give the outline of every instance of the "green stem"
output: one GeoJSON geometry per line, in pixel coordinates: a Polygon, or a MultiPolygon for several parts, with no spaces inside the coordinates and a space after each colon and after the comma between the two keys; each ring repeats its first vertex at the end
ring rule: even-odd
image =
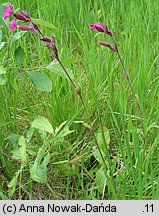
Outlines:
{"type": "Polygon", "coordinates": [[[126,79],[127,80],[131,91],[134,98],[135,98],[136,102],[137,105],[139,109],[141,114],[142,114],[141,108],[139,102],[138,102],[134,91],[130,80],[129,75],[127,72],[123,62],[120,54],[119,51],[118,47],[115,40],[114,39],[112,35],[112,41],[113,39],[114,46],[116,50],[116,52],[118,56],[118,58],[123,69],[124,73],[124,75],[126,79]]]}
{"type": "MultiPolygon", "coordinates": [[[[92,125],[89,114],[84,101],[81,93],[82,92],[78,93],[77,93],[80,99],[85,112],[88,119],[91,125],[91,129],[95,142],[96,145],[102,159],[105,169],[107,170],[107,165],[104,158],[101,150],[95,135],[94,131],[92,129],[92,125]]],[[[63,69],[70,81],[74,88],[75,89],[76,89],[76,85],[73,81],[69,74],[62,63],[59,59],[59,57],[57,60],[63,69]]]]}
{"type": "Polygon", "coordinates": [[[70,81],[74,88],[76,88],[76,85],[72,79],[67,71],[62,63],[59,58],[57,60],[63,69],[70,81]]]}

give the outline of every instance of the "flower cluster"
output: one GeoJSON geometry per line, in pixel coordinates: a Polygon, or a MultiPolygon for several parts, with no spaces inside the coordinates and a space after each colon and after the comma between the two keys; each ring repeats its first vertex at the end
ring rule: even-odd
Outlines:
{"type": "MultiPolygon", "coordinates": [[[[91,27],[90,30],[97,30],[97,31],[106,35],[112,38],[113,40],[113,35],[117,33],[113,32],[111,32],[107,26],[104,24],[99,22],[95,24],[90,24],[91,27]]],[[[99,44],[108,48],[114,52],[117,52],[117,46],[114,46],[114,47],[109,43],[104,42],[100,41],[99,44]]]]}
{"type": "MultiPolygon", "coordinates": [[[[23,31],[30,31],[35,33],[39,33],[41,37],[40,40],[46,42],[46,46],[47,48],[52,50],[55,58],[58,59],[58,52],[56,46],[56,41],[55,37],[52,36],[51,38],[44,37],[44,36],[37,25],[33,22],[30,16],[27,12],[23,11],[22,11],[18,13],[14,12],[14,7],[12,5],[8,5],[5,10],[4,13],[4,20],[8,19],[11,16],[15,16],[13,17],[17,19],[16,20],[22,21],[24,23],[29,23],[29,25],[18,25],[17,21],[13,20],[11,22],[10,27],[10,31],[13,31],[19,29],[23,31]]],[[[52,59],[52,56],[51,57],[52,59]]]]}
{"type": "MultiPolygon", "coordinates": [[[[28,22],[32,23],[32,21],[28,13],[24,11],[22,11],[18,13],[14,12],[14,7],[12,5],[8,5],[5,10],[4,13],[4,20],[8,19],[9,17],[13,15],[16,19],[24,22],[24,23],[28,22]]],[[[37,32],[37,31],[32,24],[28,26],[19,26],[17,22],[14,20],[12,20],[10,26],[10,31],[14,31],[15,30],[20,29],[24,31],[30,31],[37,32]]]]}

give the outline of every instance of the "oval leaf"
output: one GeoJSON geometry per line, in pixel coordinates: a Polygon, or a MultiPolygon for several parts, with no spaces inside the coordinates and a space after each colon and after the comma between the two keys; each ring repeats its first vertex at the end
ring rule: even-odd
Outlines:
{"type": "Polygon", "coordinates": [[[46,118],[42,116],[39,116],[35,118],[34,121],[33,121],[31,126],[34,128],[45,131],[49,133],[53,134],[53,130],[52,126],[49,122],[47,118],[46,120],[46,118]]]}
{"type": "Polygon", "coordinates": [[[19,40],[21,37],[21,33],[20,32],[16,32],[12,37],[11,44],[17,40],[19,40]]]}
{"type": "MultiPolygon", "coordinates": [[[[56,61],[52,61],[47,67],[46,65],[46,69],[47,69],[55,74],[59,76],[64,77],[68,79],[67,75],[66,74],[59,63],[57,62],[59,61],[54,60],[56,61]]],[[[66,68],[67,71],[72,79],[74,80],[74,76],[72,72],[73,71],[71,71],[66,68]]]]}
{"type": "Polygon", "coordinates": [[[103,168],[101,168],[96,174],[96,183],[98,187],[99,191],[103,193],[105,190],[106,184],[107,180],[106,182],[106,176],[103,170],[103,168]]]}
{"type": "Polygon", "coordinates": [[[100,147],[105,154],[106,152],[106,148],[109,148],[110,140],[110,136],[109,131],[105,126],[103,130],[104,136],[104,138],[102,132],[98,132],[96,135],[96,138],[100,147]]]}
{"type": "Polygon", "coordinates": [[[15,49],[15,53],[14,54],[16,63],[19,65],[22,63],[25,57],[25,53],[23,48],[24,47],[20,46],[15,49]]]}
{"type": "Polygon", "coordinates": [[[47,75],[39,73],[40,72],[27,72],[27,74],[30,80],[35,86],[38,89],[36,90],[47,92],[51,92],[52,90],[52,82],[51,80],[47,75]]]}
{"type": "Polygon", "coordinates": [[[11,153],[13,153],[13,158],[16,158],[14,159],[25,161],[27,157],[26,148],[25,138],[22,136],[20,137],[19,138],[19,149],[17,150],[15,150],[11,153]]]}
{"type": "Polygon", "coordinates": [[[40,183],[47,183],[47,167],[41,168],[40,166],[36,166],[35,164],[31,166],[30,171],[30,175],[33,180],[40,183]]]}

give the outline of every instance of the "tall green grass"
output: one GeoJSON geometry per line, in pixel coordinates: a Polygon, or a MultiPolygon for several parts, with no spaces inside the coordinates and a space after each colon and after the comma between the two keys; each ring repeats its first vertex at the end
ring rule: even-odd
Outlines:
{"type": "MultiPolygon", "coordinates": [[[[5,86],[0,86],[0,132],[1,150],[11,156],[6,138],[11,133],[24,135],[32,120],[38,115],[47,117],[52,124],[54,128],[66,120],[70,121],[71,127],[77,131],[67,137],[68,147],[56,147],[52,151],[52,157],[48,174],[49,184],[55,193],[51,193],[50,188],[44,185],[39,185],[27,177],[28,169],[24,170],[23,177],[13,198],[50,199],[159,199],[159,175],[159,154],[158,150],[159,138],[158,132],[159,126],[159,54],[158,14],[159,6],[158,1],[143,0],[127,1],[103,1],[85,0],[81,1],[65,0],[18,1],[12,0],[12,4],[21,10],[27,10],[33,18],[39,18],[55,25],[58,29],[41,28],[46,36],[54,35],[57,39],[57,45],[61,60],[74,59],[76,63],[71,65],[72,69],[77,81],[81,86],[84,99],[96,132],[104,130],[103,126],[109,129],[110,135],[110,143],[107,158],[108,168],[107,183],[105,191],[101,192],[96,185],[95,176],[101,166],[96,160],[92,153],[92,147],[94,143],[92,134],[82,125],[73,123],[74,119],[88,121],[70,83],[65,79],[45,71],[53,81],[53,91],[49,93],[40,93],[31,85],[25,73],[31,69],[35,70],[42,65],[50,63],[49,56],[45,48],[39,41],[37,36],[30,33],[25,34],[21,40],[16,42],[10,47],[7,67],[7,75],[8,81],[5,86]],[[116,39],[126,68],[129,74],[133,88],[140,104],[143,116],[140,114],[123,73],[122,68],[115,54],[105,48],[98,45],[98,40],[108,41],[110,39],[96,32],[91,32],[89,24],[99,21],[107,24],[112,31],[116,31],[116,39]],[[15,49],[19,44],[25,48],[25,61],[20,67],[15,63],[14,56],[15,49]],[[18,195],[21,187],[24,195],[18,195]]],[[[7,195],[7,185],[19,165],[0,152],[0,162],[5,178],[0,179],[3,186],[0,191],[7,195]]],[[[0,53],[1,62],[8,59],[6,47],[0,53]]],[[[3,30],[3,41],[8,39],[10,32],[5,26],[3,30]]],[[[38,146],[39,135],[37,134],[35,139],[38,146]]]]}

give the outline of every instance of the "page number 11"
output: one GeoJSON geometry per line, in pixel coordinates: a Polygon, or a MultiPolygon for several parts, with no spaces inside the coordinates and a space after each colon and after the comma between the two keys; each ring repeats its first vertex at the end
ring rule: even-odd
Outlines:
{"type": "Polygon", "coordinates": [[[153,204],[149,205],[151,204],[147,204],[145,205],[146,211],[147,212],[153,212],[154,211],[154,207],[153,204]]]}

